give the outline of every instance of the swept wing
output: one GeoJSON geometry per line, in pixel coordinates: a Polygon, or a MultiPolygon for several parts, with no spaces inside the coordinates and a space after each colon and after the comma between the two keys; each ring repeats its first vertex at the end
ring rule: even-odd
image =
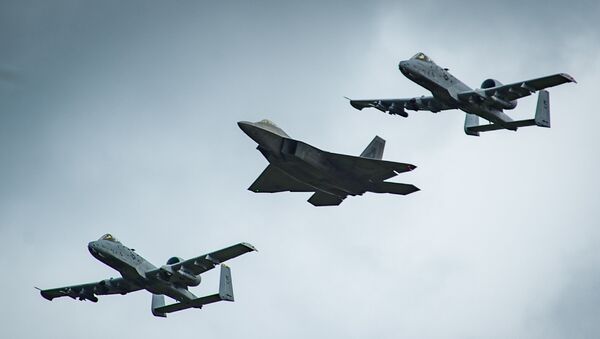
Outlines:
{"type": "Polygon", "coordinates": [[[272,165],[268,165],[258,178],[254,182],[248,189],[253,192],[265,192],[270,193],[287,191],[294,192],[312,192],[316,189],[299,181],[280,170],[276,167],[272,165]]]}

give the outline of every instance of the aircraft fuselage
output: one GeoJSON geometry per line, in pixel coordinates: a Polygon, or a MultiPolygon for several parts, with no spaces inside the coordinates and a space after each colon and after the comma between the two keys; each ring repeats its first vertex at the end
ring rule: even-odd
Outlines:
{"type": "MultiPolygon", "coordinates": [[[[451,73],[437,65],[432,60],[427,62],[416,59],[411,59],[399,62],[399,68],[403,75],[414,82],[430,91],[434,97],[450,107],[460,109],[465,112],[470,114],[474,114],[494,123],[504,126],[506,122],[513,121],[510,117],[504,113],[502,109],[489,105],[484,99],[480,102],[459,100],[458,95],[459,93],[472,90],[471,88],[452,75],[451,73]]],[[[515,128],[506,127],[510,130],[515,128]]]]}
{"type": "Polygon", "coordinates": [[[348,195],[360,195],[366,192],[369,186],[369,182],[337,168],[328,161],[324,151],[303,142],[291,138],[282,131],[270,130],[252,123],[240,122],[238,126],[258,144],[257,148],[270,163],[295,179],[312,187],[317,191],[322,191],[329,194],[344,197],[348,195]]]}
{"type": "Polygon", "coordinates": [[[106,240],[97,240],[89,243],[88,248],[90,252],[95,258],[118,271],[125,280],[134,285],[147,290],[155,294],[163,294],[180,301],[185,301],[197,298],[192,293],[187,290],[187,286],[183,286],[177,285],[165,280],[158,276],[147,276],[146,273],[157,268],[133,250],[117,242],[106,240]]]}

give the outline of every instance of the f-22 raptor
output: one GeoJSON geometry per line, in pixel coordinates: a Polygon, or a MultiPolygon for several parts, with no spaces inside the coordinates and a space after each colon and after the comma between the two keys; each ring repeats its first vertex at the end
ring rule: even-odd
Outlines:
{"type": "Polygon", "coordinates": [[[287,191],[296,192],[314,192],[308,202],[315,206],[332,206],[339,205],[349,195],[361,195],[366,192],[387,193],[406,195],[420,190],[413,185],[383,181],[400,173],[410,171],[417,167],[413,165],[381,160],[386,140],[376,136],[359,157],[327,152],[319,149],[301,141],[293,139],[281,129],[267,119],[255,123],[243,121],[238,122],[239,127],[251,138],[259,144],[257,148],[270,163],[262,173],[248,189],[253,192],[266,192],[270,193],[287,191]]]}
{"type": "Polygon", "coordinates": [[[191,308],[200,308],[204,305],[220,301],[234,301],[230,268],[221,263],[225,261],[249,252],[257,250],[251,245],[246,243],[241,243],[207,254],[192,259],[184,260],[178,257],[171,257],[166,264],[158,268],[143,258],[132,249],[125,246],[110,234],[106,234],[98,240],[90,242],[88,248],[91,254],[97,259],[121,273],[122,278],[111,278],[96,282],[51,289],[40,290],[41,295],[49,300],[59,297],[68,296],[74,299],[98,301],[97,295],[124,294],[144,289],[152,293],[152,312],[154,316],[165,317],[169,313],[191,308]],[[189,291],[187,287],[200,285],[201,279],[200,274],[212,269],[220,264],[221,270],[219,293],[199,298],[189,291]],[[165,305],[164,294],[178,301],[169,305],[165,305]]]}
{"type": "Polygon", "coordinates": [[[423,53],[417,53],[411,59],[399,62],[399,70],[408,78],[431,92],[433,96],[423,96],[414,98],[398,99],[350,100],[350,104],[355,108],[361,110],[366,107],[372,107],[389,114],[409,117],[405,109],[417,111],[424,110],[436,113],[443,110],[458,109],[466,112],[464,131],[469,135],[479,136],[479,132],[506,129],[515,131],[520,127],[536,125],[542,127],[550,127],[549,93],[543,89],[575,81],[569,74],[561,73],[534,79],[503,85],[500,81],[493,79],[485,79],[481,85],[481,89],[472,89],[449,73],[447,68],[443,68],[439,66],[423,53]],[[539,90],[538,102],[534,119],[514,121],[502,111],[516,108],[518,99],[528,96],[539,90]],[[479,125],[479,117],[489,120],[489,124],[479,125]]]}

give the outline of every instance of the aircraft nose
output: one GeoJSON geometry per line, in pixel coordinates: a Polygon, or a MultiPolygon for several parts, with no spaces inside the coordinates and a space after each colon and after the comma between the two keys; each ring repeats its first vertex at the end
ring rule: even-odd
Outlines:
{"type": "Polygon", "coordinates": [[[402,73],[406,73],[408,70],[408,68],[407,61],[401,61],[399,64],[399,68],[402,73]]]}
{"type": "Polygon", "coordinates": [[[237,123],[240,129],[245,133],[250,136],[251,135],[251,131],[254,127],[252,123],[247,121],[240,121],[237,123]]]}

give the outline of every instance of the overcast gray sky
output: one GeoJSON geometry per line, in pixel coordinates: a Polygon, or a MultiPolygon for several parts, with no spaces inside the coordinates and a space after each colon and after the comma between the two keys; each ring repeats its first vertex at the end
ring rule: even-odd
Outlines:
{"type": "MultiPolygon", "coordinates": [[[[600,337],[600,229],[600,146],[597,82],[600,77],[600,5],[597,1],[495,2],[488,4],[478,1],[359,2],[101,1],[2,1],[0,5],[0,217],[3,305],[0,311],[0,338],[188,337],[313,338],[588,338],[600,337]],[[270,118],[289,134],[325,150],[358,155],[376,133],[388,141],[384,159],[415,164],[418,168],[393,180],[417,185],[422,191],[405,197],[373,194],[349,198],[338,208],[313,208],[303,193],[255,194],[245,190],[267,165],[253,143],[235,124],[240,120],[256,120],[270,118]],[[98,280],[119,274],[90,256],[85,245],[108,231],[158,266],[174,255],[188,258],[241,241],[253,243],[261,251],[231,260],[236,300],[157,319],[150,314],[150,295],[144,292],[102,298],[98,304],[63,299],[47,302],[32,287],[47,288],[98,280]],[[342,98],[403,97],[429,94],[398,72],[397,63],[421,50],[473,88],[490,76],[506,83],[559,72],[571,73],[579,82],[551,89],[552,129],[528,128],[469,137],[462,131],[464,114],[455,110],[439,113],[413,112],[407,120],[370,110],[356,111],[342,98]]],[[[534,115],[535,96],[522,100],[512,116],[519,119],[534,115]]],[[[215,292],[219,283],[216,269],[194,291],[201,295],[215,292]]]]}

